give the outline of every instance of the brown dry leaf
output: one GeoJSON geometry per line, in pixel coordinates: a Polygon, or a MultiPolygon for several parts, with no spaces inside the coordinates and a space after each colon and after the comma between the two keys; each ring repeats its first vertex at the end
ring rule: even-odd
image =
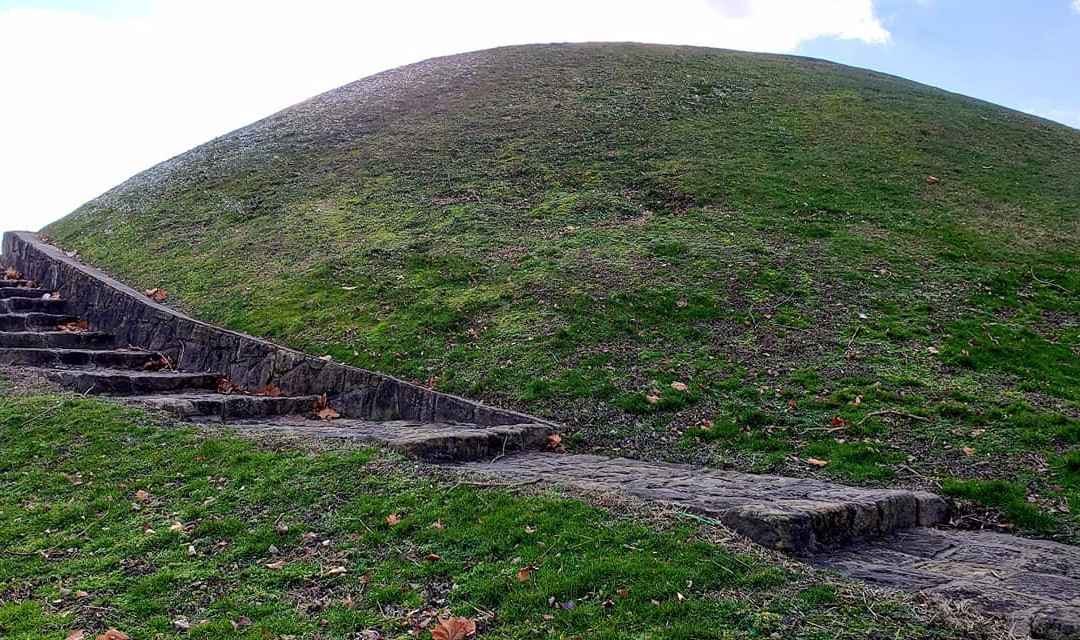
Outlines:
{"type": "Polygon", "coordinates": [[[144,290],[145,295],[151,298],[156,302],[161,303],[165,302],[168,293],[165,289],[155,288],[144,290]]]}
{"type": "Polygon", "coordinates": [[[435,562],[441,559],[439,555],[432,553],[425,556],[425,559],[429,562],[435,562]]]}
{"type": "Polygon", "coordinates": [[[936,184],[940,183],[940,179],[936,177],[930,175],[927,175],[924,181],[928,184],[936,184]]]}
{"type": "Polygon", "coordinates": [[[341,417],[339,413],[331,408],[327,407],[317,411],[315,415],[319,418],[323,420],[330,420],[337,419],[341,417]]]}
{"type": "Polygon", "coordinates": [[[929,346],[931,347],[927,347],[927,352],[933,355],[935,355],[939,354],[939,349],[935,348],[937,347],[929,346]]]}
{"type": "Polygon", "coordinates": [[[148,503],[151,499],[151,495],[146,491],[141,489],[136,492],[134,496],[137,501],[144,503],[148,503]]]}
{"type": "Polygon", "coordinates": [[[96,640],[130,640],[130,636],[120,631],[110,627],[106,632],[99,636],[98,636],[96,640]]]}
{"type": "Polygon", "coordinates": [[[562,438],[557,434],[548,434],[546,441],[546,447],[550,450],[559,453],[563,453],[566,451],[566,447],[562,442],[562,438]]]}
{"type": "Polygon", "coordinates": [[[619,589],[617,590],[617,594],[621,596],[626,596],[629,594],[630,590],[627,588],[622,588],[624,589],[619,589]]]}
{"type": "Polygon", "coordinates": [[[671,388],[675,389],[675,390],[684,392],[688,390],[688,386],[686,384],[679,381],[674,381],[670,383],[671,388]]]}
{"type": "Polygon", "coordinates": [[[338,575],[342,574],[347,573],[347,568],[343,566],[335,566],[327,571],[327,575],[338,575]]]}
{"type": "Polygon", "coordinates": [[[445,529],[445,525],[441,522],[441,518],[430,525],[430,528],[441,531],[445,529]]]}
{"type": "Polygon", "coordinates": [[[184,526],[180,521],[176,521],[169,527],[169,531],[176,532],[181,532],[184,530],[184,526]]]}
{"type": "Polygon", "coordinates": [[[248,393],[246,390],[239,386],[234,384],[226,378],[223,377],[218,379],[217,388],[217,393],[229,395],[227,394],[247,395],[248,393]]]}
{"type": "Polygon", "coordinates": [[[807,458],[806,461],[809,464],[818,467],[824,467],[830,463],[827,461],[814,458],[807,458]]]}
{"type": "Polygon", "coordinates": [[[400,523],[402,518],[397,514],[391,514],[386,517],[386,522],[388,526],[394,526],[400,523]]]}
{"type": "Polygon", "coordinates": [[[972,436],[979,436],[985,433],[985,429],[974,429],[971,433],[972,436]]]}
{"type": "Polygon", "coordinates": [[[254,395],[266,397],[277,397],[281,396],[281,390],[274,382],[270,382],[256,391],[254,395]]]}
{"type": "Polygon", "coordinates": [[[76,321],[57,325],[57,330],[69,333],[83,333],[89,331],[88,323],[84,318],[76,321]]]}
{"type": "Polygon", "coordinates": [[[476,623],[472,620],[462,617],[452,617],[448,619],[439,619],[431,632],[432,640],[462,640],[476,635],[476,623]]]}
{"type": "Polygon", "coordinates": [[[519,582],[524,582],[530,579],[531,573],[529,567],[521,567],[517,572],[517,578],[519,582]]]}
{"type": "Polygon", "coordinates": [[[975,449],[969,446],[964,446],[962,449],[965,455],[970,456],[974,455],[977,451],[975,449]]]}
{"type": "Polygon", "coordinates": [[[837,427],[845,427],[851,425],[850,421],[840,416],[834,416],[831,421],[832,426],[837,427]]]}
{"type": "Polygon", "coordinates": [[[645,397],[646,401],[650,404],[656,404],[658,403],[660,399],[658,396],[652,395],[646,395],[645,397]]]}
{"type": "Polygon", "coordinates": [[[274,570],[278,570],[282,569],[285,565],[285,561],[280,560],[271,563],[267,563],[265,566],[266,568],[274,570]]]}
{"type": "Polygon", "coordinates": [[[19,280],[23,279],[22,274],[13,267],[7,267],[4,272],[2,279],[5,280],[19,280]]]}
{"type": "Polygon", "coordinates": [[[157,371],[164,370],[173,370],[173,362],[166,356],[163,355],[156,358],[152,358],[145,363],[142,368],[145,370],[153,370],[157,371]]]}
{"type": "Polygon", "coordinates": [[[532,534],[536,532],[536,529],[528,525],[527,524],[524,528],[524,532],[531,535],[532,534]]]}
{"type": "Polygon", "coordinates": [[[288,532],[289,529],[287,525],[283,523],[278,523],[275,528],[278,533],[283,533],[281,534],[288,532]]]}
{"type": "Polygon", "coordinates": [[[65,640],[85,640],[85,633],[83,629],[74,629],[66,636],[65,640]]]}
{"type": "Polygon", "coordinates": [[[74,597],[78,599],[85,598],[89,597],[89,593],[84,590],[77,590],[73,592],[74,597]]]}
{"type": "Polygon", "coordinates": [[[196,548],[192,545],[188,545],[187,550],[187,555],[190,556],[195,556],[197,553],[196,548]]]}

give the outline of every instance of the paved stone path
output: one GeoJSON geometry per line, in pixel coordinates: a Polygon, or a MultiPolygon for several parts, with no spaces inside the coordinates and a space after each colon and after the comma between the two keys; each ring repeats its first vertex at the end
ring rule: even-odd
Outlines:
{"type": "Polygon", "coordinates": [[[302,438],[343,438],[379,444],[425,460],[459,465],[472,471],[516,479],[619,492],[672,505],[706,516],[768,547],[798,555],[808,562],[878,586],[939,594],[998,617],[1019,634],[1058,640],[1080,637],[1080,548],[992,533],[934,529],[930,526],[948,521],[948,504],[938,496],[922,492],[849,487],[823,481],[750,474],[588,455],[541,453],[552,425],[527,423],[483,427],[472,424],[342,419],[324,421],[313,418],[313,394],[278,397],[217,392],[220,376],[213,372],[154,371],[159,354],[116,344],[114,336],[69,325],[80,321],[67,313],[66,302],[26,281],[3,279],[0,283],[0,364],[30,367],[56,383],[83,392],[111,395],[197,422],[222,424],[246,432],[288,434],[302,438]]]}
{"type": "Polygon", "coordinates": [[[758,542],[792,552],[816,567],[835,570],[853,579],[882,587],[938,594],[1001,619],[1016,635],[1059,640],[1080,638],[1080,547],[996,533],[939,529],[913,525],[911,520],[937,521],[945,509],[938,496],[914,492],[863,490],[819,481],[735,473],[677,465],[579,455],[526,453],[489,462],[472,462],[463,466],[478,472],[623,493],[680,507],[712,518],[758,542]],[[888,521],[908,524],[871,539],[838,544],[797,544],[802,536],[818,536],[818,543],[835,537],[837,519],[868,524],[875,522],[873,508],[877,507],[877,529],[888,521]]]}

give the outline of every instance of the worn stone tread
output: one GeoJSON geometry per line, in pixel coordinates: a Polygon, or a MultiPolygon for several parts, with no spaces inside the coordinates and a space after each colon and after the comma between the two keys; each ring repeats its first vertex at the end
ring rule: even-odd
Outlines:
{"type": "Polygon", "coordinates": [[[127,351],[92,349],[0,347],[0,364],[11,365],[44,366],[88,366],[124,369],[140,369],[157,355],[150,352],[140,351],[127,351]]]}
{"type": "Polygon", "coordinates": [[[351,419],[324,420],[289,417],[270,420],[233,422],[228,426],[244,431],[295,435],[304,437],[343,438],[381,445],[426,461],[463,461],[489,459],[515,452],[544,446],[548,435],[553,431],[549,424],[525,424],[490,426],[480,426],[471,424],[424,423],[408,421],[371,421],[351,419]]]}
{"type": "Polygon", "coordinates": [[[40,298],[50,292],[44,289],[27,287],[8,287],[4,288],[0,288],[0,299],[21,298],[40,298]]]}
{"type": "Polygon", "coordinates": [[[27,297],[9,297],[0,299],[0,313],[40,312],[43,313],[64,314],[67,310],[67,302],[63,300],[55,298],[51,298],[47,299],[39,297],[27,297]]]}
{"type": "Polygon", "coordinates": [[[130,395],[196,389],[207,389],[216,388],[220,375],[211,373],[195,373],[164,371],[143,371],[112,369],[65,369],[45,368],[40,370],[46,379],[77,391],[99,394],[130,395]]]}
{"type": "Polygon", "coordinates": [[[318,396],[284,396],[274,397],[219,394],[213,391],[203,392],[165,393],[136,396],[129,398],[130,402],[149,408],[166,411],[177,417],[200,421],[215,420],[225,421],[271,417],[310,412],[314,403],[318,396]]]}
{"type": "Polygon", "coordinates": [[[72,315],[34,312],[16,313],[0,314],[0,331],[22,331],[40,329],[55,329],[58,325],[76,321],[78,318],[72,315]]]}
{"type": "Polygon", "coordinates": [[[854,579],[893,589],[934,593],[965,602],[1004,621],[1016,633],[1037,638],[1067,639],[1080,638],[1080,547],[989,532],[917,528],[895,533],[882,539],[856,542],[810,556],[808,560],[817,567],[835,570],[854,579]]]}
{"type": "Polygon", "coordinates": [[[818,480],[742,473],[663,463],[656,463],[589,455],[567,455],[532,453],[485,464],[468,465],[475,470],[524,478],[535,478],[585,487],[620,491],[650,500],[665,502],[714,518],[765,546],[789,552],[802,553],[823,546],[860,538],[883,535],[899,529],[936,524],[947,518],[948,508],[943,499],[936,495],[902,490],[884,490],[849,487],[818,480]]]}
{"type": "Polygon", "coordinates": [[[108,334],[97,332],[72,333],[52,330],[54,331],[0,331],[0,348],[50,348],[73,349],[100,349],[112,347],[115,342],[114,337],[108,334]]]}
{"type": "Polygon", "coordinates": [[[0,289],[13,288],[23,288],[32,287],[35,283],[32,281],[24,279],[9,280],[5,279],[0,279],[0,289]]]}

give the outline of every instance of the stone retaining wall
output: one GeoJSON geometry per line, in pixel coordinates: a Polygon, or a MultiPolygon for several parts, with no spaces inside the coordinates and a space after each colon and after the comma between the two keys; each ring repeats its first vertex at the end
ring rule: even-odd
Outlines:
{"type": "Polygon", "coordinates": [[[168,355],[180,370],[219,373],[237,385],[254,390],[272,381],[287,395],[328,393],[333,407],[347,417],[371,419],[398,419],[428,422],[465,422],[483,425],[545,423],[535,417],[489,407],[470,400],[438,392],[381,374],[330,362],[256,338],[209,325],[156,302],[98,270],[70,258],[60,249],[44,242],[31,232],[5,232],[2,245],[3,262],[69,301],[71,313],[87,319],[91,330],[115,334],[119,346],[132,345],[168,355]]]}

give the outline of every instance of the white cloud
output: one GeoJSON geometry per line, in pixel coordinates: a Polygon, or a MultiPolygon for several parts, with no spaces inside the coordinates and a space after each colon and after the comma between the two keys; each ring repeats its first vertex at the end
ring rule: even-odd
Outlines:
{"type": "Polygon", "coordinates": [[[150,10],[135,16],[105,18],[64,11],[13,9],[0,14],[0,161],[0,228],[38,228],[143,168],[312,95],[384,69],[433,56],[508,44],[561,41],[639,41],[703,45],[773,52],[790,51],[801,42],[823,36],[857,39],[870,43],[887,42],[889,34],[874,15],[871,0],[598,0],[547,0],[541,3],[516,3],[503,0],[409,0],[369,3],[322,0],[162,0],[150,10]]]}
{"type": "Polygon", "coordinates": [[[1080,0],[1073,0],[1072,5],[1073,10],[1079,13],[1080,13],[1080,0]]]}

